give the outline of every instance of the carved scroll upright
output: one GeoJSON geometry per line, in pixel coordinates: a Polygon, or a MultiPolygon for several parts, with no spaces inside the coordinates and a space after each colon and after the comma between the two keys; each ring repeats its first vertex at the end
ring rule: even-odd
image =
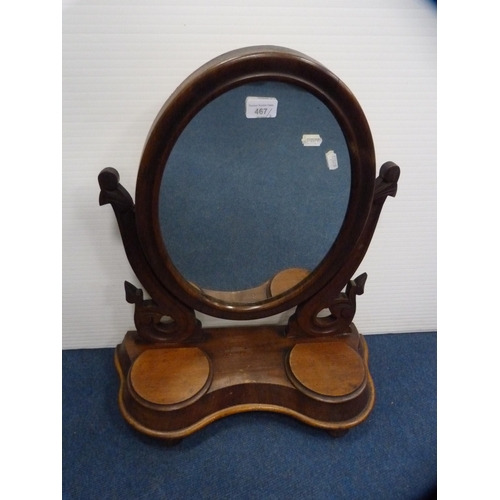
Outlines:
{"type": "Polygon", "coordinates": [[[135,304],[134,320],[139,336],[146,341],[164,343],[174,343],[194,338],[198,338],[201,332],[201,325],[195,316],[194,310],[186,306],[173,296],[154,276],[141,248],[137,235],[134,206],[132,198],[125,188],[119,182],[119,174],[114,168],[106,168],[99,175],[98,179],[101,190],[99,201],[100,205],[111,204],[117,220],[127,257],[132,268],[138,278],[151,296],[151,300],[143,300],[143,291],[126,282],[125,287],[127,302],[135,304]],[[161,321],[166,317],[168,321],[161,321]]]}

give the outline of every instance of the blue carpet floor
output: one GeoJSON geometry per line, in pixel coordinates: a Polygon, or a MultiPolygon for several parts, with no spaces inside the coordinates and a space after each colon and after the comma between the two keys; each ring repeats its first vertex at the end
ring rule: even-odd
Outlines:
{"type": "Polygon", "coordinates": [[[437,481],[436,420],[436,333],[366,336],[370,352],[370,367],[377,393],[375,408],[366,422],[337,439],[285,416],[269,413],[252,413],[236,415],[217,421],[171,448],[134,431],[121,417],[117,403],[119,381],[113,363],[113,349],[63,351],[63,499],[188,499],[307,499],[414,500],[435,498],[437,481]]]}

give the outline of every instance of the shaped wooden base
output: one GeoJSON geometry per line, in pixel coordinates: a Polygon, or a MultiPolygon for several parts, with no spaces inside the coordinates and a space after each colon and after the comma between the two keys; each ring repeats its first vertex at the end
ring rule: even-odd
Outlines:
{"type": "Polygon", "coordinates": [[[172,444],[224,416],[247,411],[270,411],[289,415],[309,425],[324,429],[335,435],[339,435],[366,419],[374,405],[375,395],[373,384],[368,368],[367,344],[352,324],[351,333],[333,338],[287,338],[284,326],[268,326],[203,329],[203,340],[191,346],[185,344],[169,346],[145,343],[135,332],[128,332],[115,352],[115,363],[120,376],[119,406],[125,419],[137,430],[151,436],[164,439],[172,444]]]}

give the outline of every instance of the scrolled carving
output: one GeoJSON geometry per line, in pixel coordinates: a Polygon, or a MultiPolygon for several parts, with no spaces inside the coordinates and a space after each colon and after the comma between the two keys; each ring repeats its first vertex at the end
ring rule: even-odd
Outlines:
{"type": "Polygon", "coordinates": [[[152,271],[145,257],[138,239],[134,206],[132,198],[125,188],[119,183],[119,174],[114,168],[106,168],[99,174],[98,179],[101,190],[99,201],[100,205],[111,204],[117,220],[127,257],[132,268],[140,281],[151,296],[153,300],[144,300],[142,290],[129,283],[125,282],[126,300],[130,303],[135,304],[134,318],[138,333],[144,340],[157,343],[173,343],[188,340],[198,339],[201,331],[201,324],[196,318],[193,309],[188,307],[171,294],[158,280],[152,271]],[[172,318],[171,322],[163,324],[160,319],[165,316],[172,318]]]}
{"type": "Polygon", "coordinates": [[[350,280],[346,287],[346,291],[330,297],[329,301],[320,303],[321,305],[316,304],[316,309],[311,303],[304,313],[300,305],[290,320],[288,327],[288,335],[293,336],[310,335],[314,336],[323,335],[335,335],[349,332],[351,323],[355,315],[356,309],[356,296],[364,294],[364,286],[367,278],[367,274],[363,273],[354,280],[350,280]],[[323,309],[328,309],[330,314],[326,316],[318,316],[323,309]]]}
{"type": "Polygon", "coordinates": [[[175,320],[171,317],[172,312],[159,307],[154,300],[143,298],[143,290],[136,287],[129,282],[125,282],[126,299],[128,303],[135,304],[134,321],[138,334],[143,340],[156,343],[167,342],[174,342],[182,340],[182,335],[179,335],[179,327],[175,320]],[[171,320],[167,322],[161,320],[167,315],[171,320]]]}
{"type": "Polygon", "coordinates": [[[389,196],[395,197],[397,192],[397,185],[400,175],[400,167],[393,162],[390,161],[383,164],[380,169],[379,175],[376,180],[375,185],[374,204],[383,204],[388,195],[389,196]]]}
{"type": "Polygon", "coordinates": [[[98,176],[98,180],[101,190],[99,197],[99,205],[111,204],[114,210],[120,212],[126,212],[134,209],[134,204],[132,198],[128,192],[119,182],[120,177],[118,171],[113,168],[104,168],[98,176]]]}
{"type": "Polygon", "coordinates": [[[316,316],[314,320],[316,324],[322,327],[328,327],[331,331],[346,332],[354,317],[356,310],[356,296],[364,294],[364,285],[367,278],[367,274],[363,273],[354,280],[350,280],[346,288],[345,293],[341,293],[332,303],[329,307],[330,315],[326,316],[316,316]]]}
{"type": "Polygon", "coordinates": [[[322,289],[308,300],[300,304],[290,319],[287,329],[287,336],[300,336],[305,335],[314,336],[335,335],[345,333],[349,330],[355,311],[355,296],[363,293],[364,286],[367,276],[365,272],[353,281],[348,281],[359,266],[367,251],[379,219],[382,208],[387,196],[395,196],[397,192],[397,184],[400,174],[400,167],[393,162],[385,162],[380,169],[379,175],[375,181],[375,190],[368,219],[355,247],[346,264],[340,272],[322,289]],[[317,316],[324,309],[329,309],[332,314],[323,318],[317,316]],[[347,281],[346,293],[340,293],[347,281]]]}

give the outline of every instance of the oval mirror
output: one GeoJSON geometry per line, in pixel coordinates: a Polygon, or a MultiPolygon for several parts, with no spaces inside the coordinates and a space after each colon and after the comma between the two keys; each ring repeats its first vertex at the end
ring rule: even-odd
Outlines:
{"type": "Polygon", "coordinates": [[[299,87],[283,82],[266,81],[245,84],[226,92],[212,101],[195,116],[181,134],[168,158],[161,182],[159,198],[159,218],[164,244],[174,266],[184,278],[210,296],[232,302],[252,303],[283,293],[300,282],[321,262],[337,237],[346,214],[350,192],[351,172],[348,148],[340,126],[328,108],[318,98],[299,87]]]}
{"type": "Polygon", "coordinates": [[[275,47],[252,47],[228,53],[208,63],[192,75],[179,87],[160,112],[150,132],[141,161],[136,194],[137,228],[144,252],[156,276],[165,287],[191,307],[211,315],[237,319],[262,317],[288,309],[318,290],[338,272],[354,247],[368,215],[374,186],[374,156],[372,139],[364,114],[353,95],[338,78],[317,62],[297,52],[275,47]]]}

